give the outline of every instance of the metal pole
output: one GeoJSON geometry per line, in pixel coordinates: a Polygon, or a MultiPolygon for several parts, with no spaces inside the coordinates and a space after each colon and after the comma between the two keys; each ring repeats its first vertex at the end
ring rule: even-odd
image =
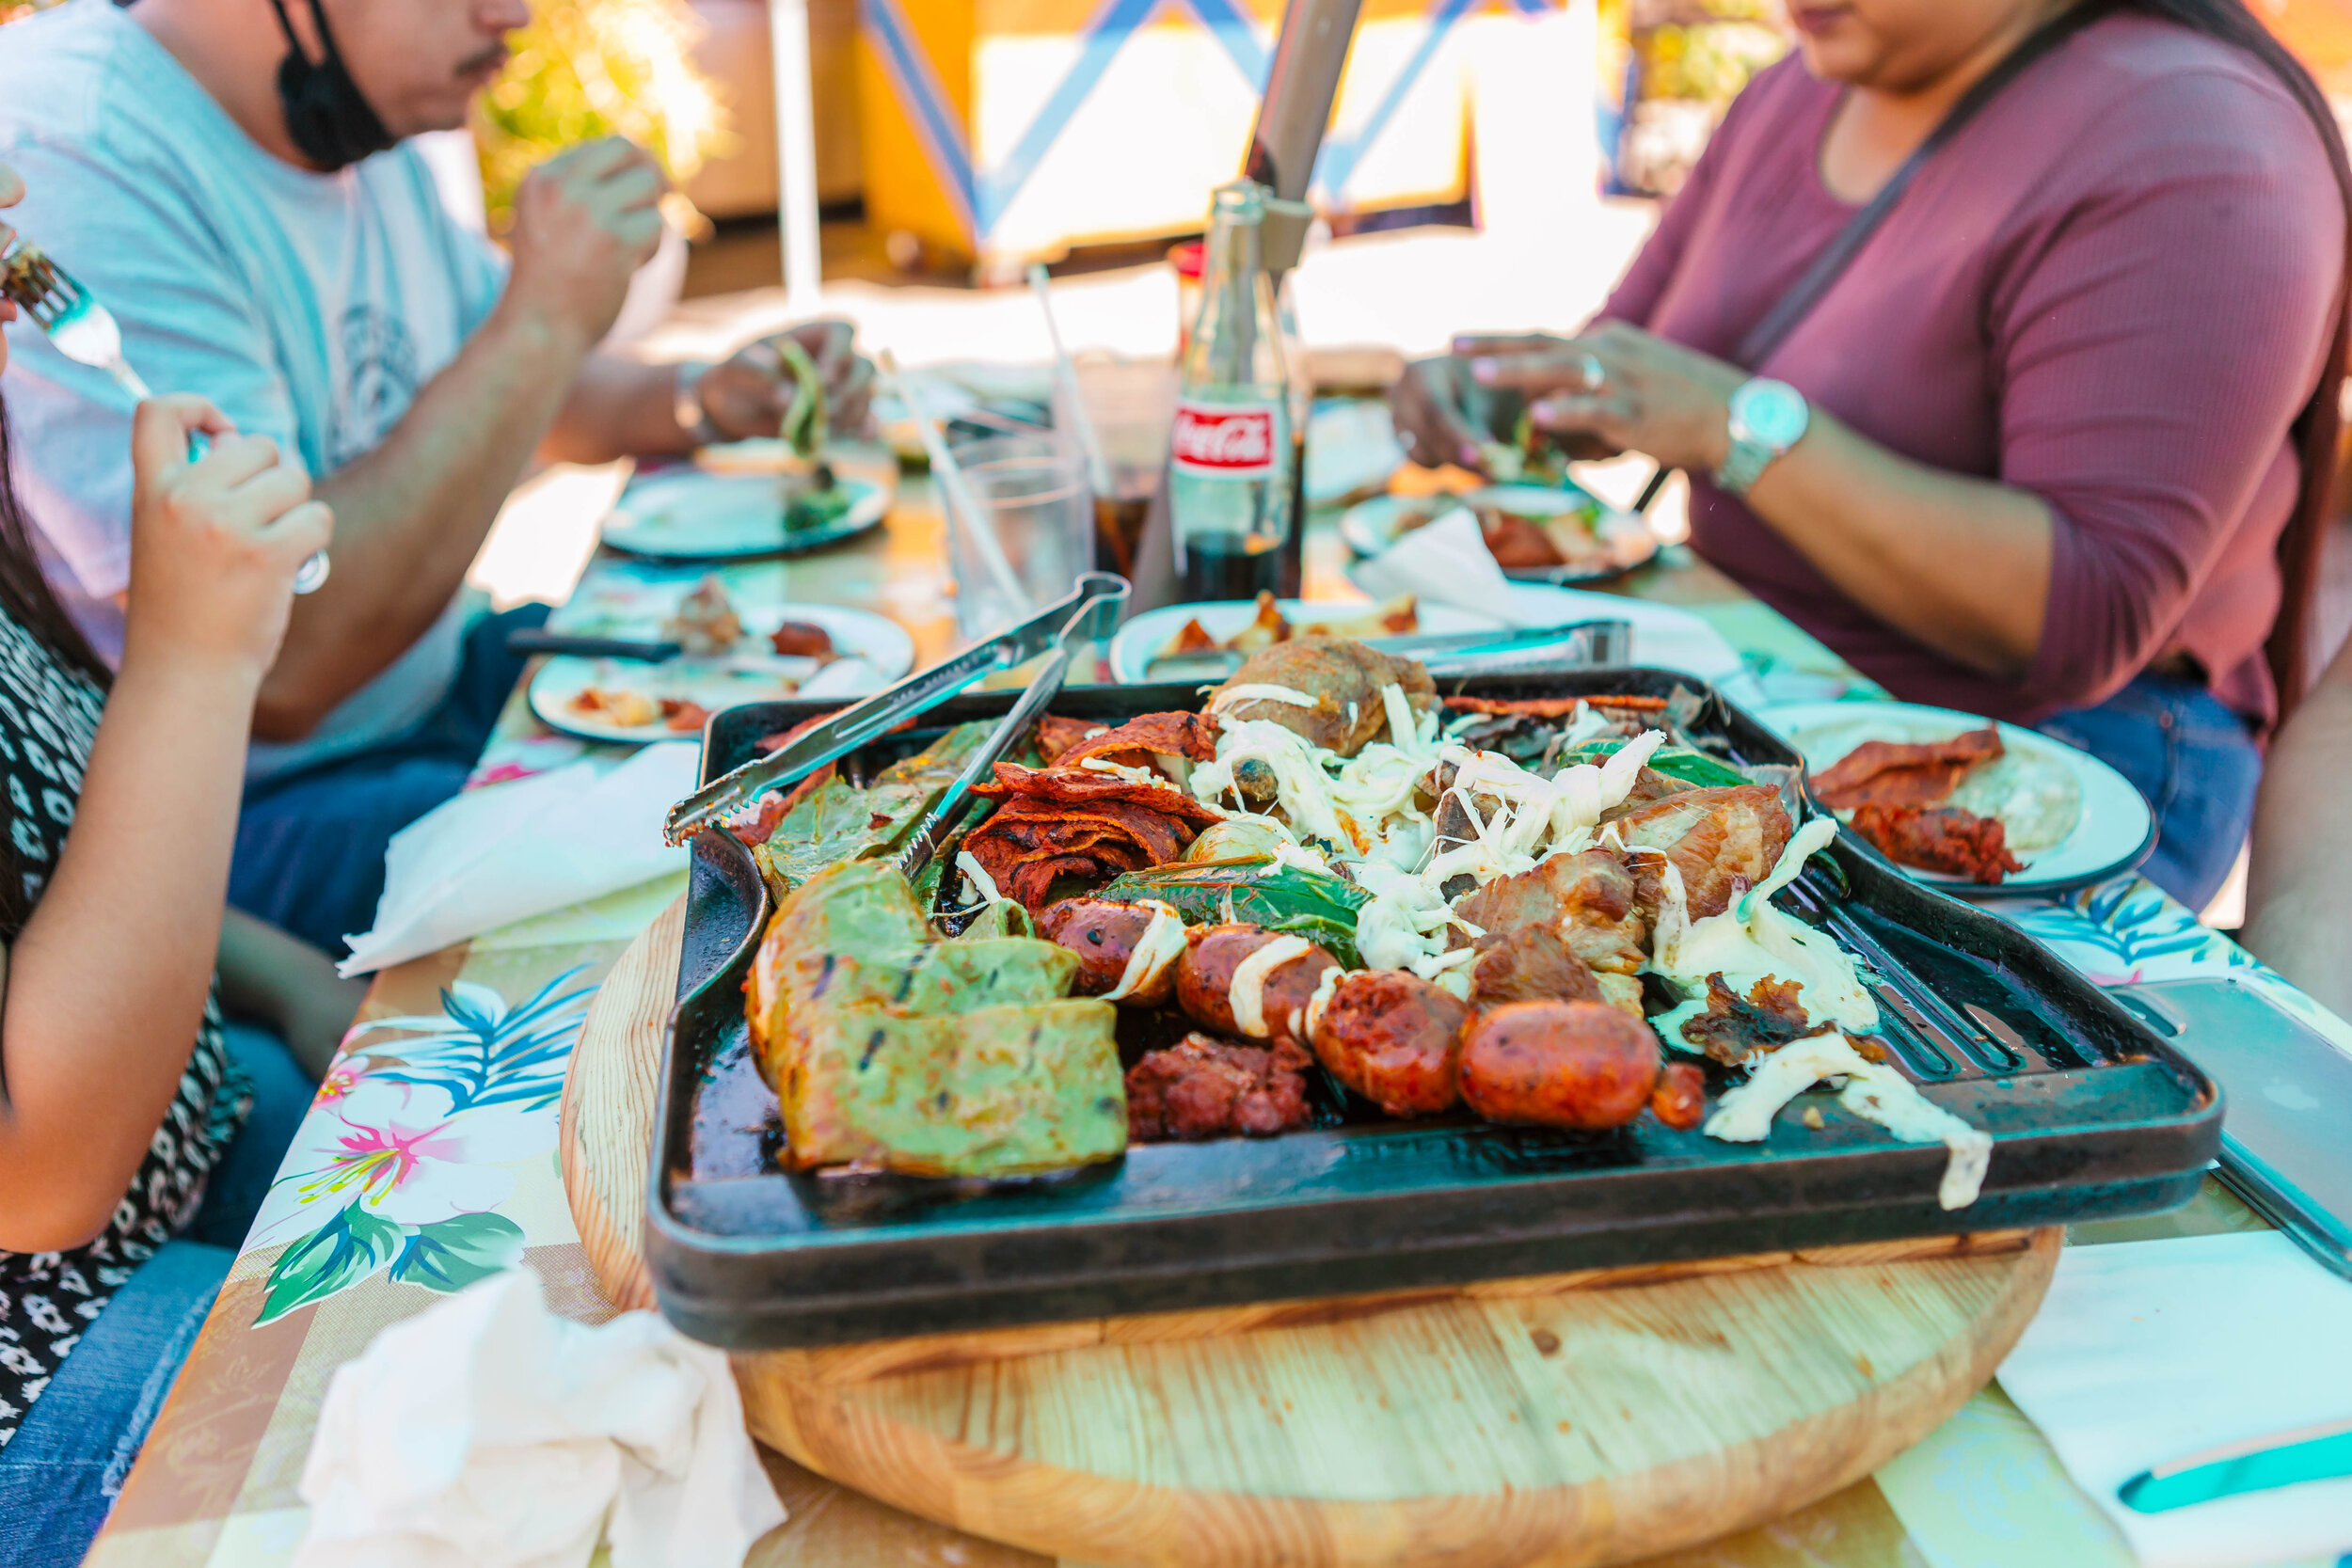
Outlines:
{"type": "MultiPolygon", "coordinates": [[[[1291,204],[1304,201],[1328,122],[1359,14],[1359,0],[1291,0],[1286,7],[1244,169],[1245,175],[1269,187],[1275,198],[1291,204]]],[[[1261,227],[1263,266],[1277,281],[1297,261],[1310,219],[1302,210],[1270,209],[1261,227]]]]}
{"type": "Polygon", "coordinates": [[[788,308],[798,316],[818,312],[821,279],[810,45],[806,0],[771,0],[770,14],[779,187],[778,210],[784,277],[788,308]]]}

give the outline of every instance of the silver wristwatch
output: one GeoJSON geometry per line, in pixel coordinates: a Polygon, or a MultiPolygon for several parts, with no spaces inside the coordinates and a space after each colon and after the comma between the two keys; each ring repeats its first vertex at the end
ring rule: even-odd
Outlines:
{"type": "Polygon", "coordinates": [[[673,416],[679,428],[697,448],[723,442],[726,438],[711,423],[699,396],[699,385],[704,375],[711,367],[707,361],[685,360],[675,366],[673,416]]]}
{"type": "Polygon", "coordinates": [[[1756,376],[1735,389],[1728,404],[1728,451],[1712,476],[1717,487],[1742,498],[1767,467],[1801,440],[1809,424],[1809,407],[1804,396],[1787,383],[1756,376]]]}

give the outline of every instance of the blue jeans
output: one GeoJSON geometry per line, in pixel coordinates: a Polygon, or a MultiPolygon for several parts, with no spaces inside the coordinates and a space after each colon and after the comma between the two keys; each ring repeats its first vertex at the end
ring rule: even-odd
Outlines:
{"type": "Polygon", "coordinates": [[[2156,818],[2157,843],[2141,874],[2193,911],[2202,910],[2226,881],[2250,828],[2262,761],[2246,721],[2197,682],[2147,673],[2098,707],[2058,713],[2038,726],[2045,733],[2090,752],[2122,772],[2147,800],[2156,818]]]}
{"type": "Polygon", "coordinates": [[[505,650],[505,637],[515,628],[543,625],[549,607],[532,604],[486,617],[469,630],[459,673],[442,705],[413,732],[382,747],[247,788],[240,814],[229,894],[230,903],[336,956],[348,951],[343,938],[370,929],[384,884],[386,849],[391,836],[457,793],[471,772],[524,662],[505,650]]]}
{"type": "Polygon", "coordinates": [[[197,1217],[183,1237],[159,1249],[111,1299],[73,1349],[0,1456],[0,1568],[49,1568],[79,1561],[107,1516],[235,1258],[312,1098],[312,1087],[281,1041],[260,1030],[233,1022],[227,1031],[228,1047],[254,1082],[253,1109],[213,1173],[197,1217]]]}

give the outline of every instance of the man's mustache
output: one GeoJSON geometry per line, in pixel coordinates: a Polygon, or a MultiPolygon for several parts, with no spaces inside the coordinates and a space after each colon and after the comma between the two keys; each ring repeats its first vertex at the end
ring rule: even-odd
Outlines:
{"type": "Polygon", "coordinates": [[[503,42],[491,45],[461,61],[455,69],[454,74],[462,78],[496,71],[504,65],[509,56],[509,51],[503,42]]]}

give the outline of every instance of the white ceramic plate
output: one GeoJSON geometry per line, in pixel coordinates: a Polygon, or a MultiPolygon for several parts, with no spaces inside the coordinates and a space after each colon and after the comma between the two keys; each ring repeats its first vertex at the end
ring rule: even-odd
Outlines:
{"type": "MultiPolygon", "coordinates": [[[[675,731],[660,721],[644,726],[623,726],[597,713],[577,711],[570,704],[586,688],[638,693],[658,706],[662,698],[691,702],[711,714],[739,704],[787,697],[859,696],[877,690],[908,673],[914,659],[913,641],[898,625],[868,611],[828,605],[788,604],[741,611],[748,651],[714,657],[680,657],[658,664],[642,661],[560,656],[549,658],[532,679],[528,694],[532,712],[551,728],[590,740],[635,743],[699,735],[700,725],[675,731]],[[779,657],[766,649],[765,637],[785,621],[812,622],[825,627],[841,657],[820,667],[813,659],[779,657]]],[[[599,630],[596,635],[650,640],[658,637],[658,623],[650,622],[599,630]]]]}
{"type": "MultiPolygon", "coordinates": [[[[2036,851],[2012,851],[2026,868],[1995,887],[1986,887],[1948,874],[1898,866],[1908,877],[1948,892],[1992,895],[2053,892],[2101,880],[2136,866],[2153,849],[2154,824],[2148,803],[2123,776],[2096,757],[2032,730],[2000,721],[1997,726],[2005,748],[2055,762],[2074,772],[2081,791],[2081,813],[2073,832],[2054,846],[2036,851]]],[[[1954,710],[1882,701],[1792,704],[1765,710],[1756,717],[1797,748],[1813,772],[1827,768],[1867,739],[1918,743],[1948,738],[1984,726],[1986,719],[1954,710]]]]}
{"type": "MultiPolygon", "coordinates": [[[[1519,582],[1561,584],[1607,581],[1654,558],[1660,545],[1641,516],[1610,507],[1582,491],[1525,484],[1497,484],[1454,499],[1473,509],[1482,504],[1496,504],[1525,515],[1554,515],[1573,512],[1588,505],[1598,508],[1597,531],[1603,539],[1618,544],[1621,558],[1614,563],[1596,568],[1566,566],[1506,568],[1505,575],[1519,582]]],[[[1400,521],[1409,508],[1424,508],[1429,500],[1381,494],[1360,502],[1341,515],[1341,537],[1358,558],[1380,555],[1398,540],[1400,521]]]]}
{"type": "Polygon", "coordinates": [[[804,552],[863,532],[879,523],[890,505],[890,490],[868,479],[841,474],[837,483],[853,497],[848,511],[828,525],[787,532],[783,530],[778,475],[768,473],[714,473],[696,467],[664,470],[631,483],[601,528],[603,544],[635,554],[672,559],[724,559],[804,552]]]}
{"type": "MultiPolygon", "coordinates": [[[[1510,587],[1516,625],[1534,626],[1563,625],[1589,619],[1616,618],[1631,622],[1634,635],[1633,663],[1682,672],[1719,684],[1744,673],[1738,653],[1712,627],[1688,611],[1628,597],[1533,584],[1515,584],[1510,587]]],[[[1146,683],[1145,669],[1191,617],[1199,616],[1204,628],[1219,641],[1235,633],[1255,618],[1254,601],[1224,601],[1168,606],[1137,614],[1122,626],[1110,645],[1113,678],[1123,685],[1146,683]]],[[[1420,606],[1420,631],[1435,634],[1490,628],[1503,624],[1500,619],[1426,601],[1420,606]]],[[[1372,608],[1368,601],[1335,602],[1285,600],[1279,609],[1295,625],[1361,616],[1372,608]]]]}

